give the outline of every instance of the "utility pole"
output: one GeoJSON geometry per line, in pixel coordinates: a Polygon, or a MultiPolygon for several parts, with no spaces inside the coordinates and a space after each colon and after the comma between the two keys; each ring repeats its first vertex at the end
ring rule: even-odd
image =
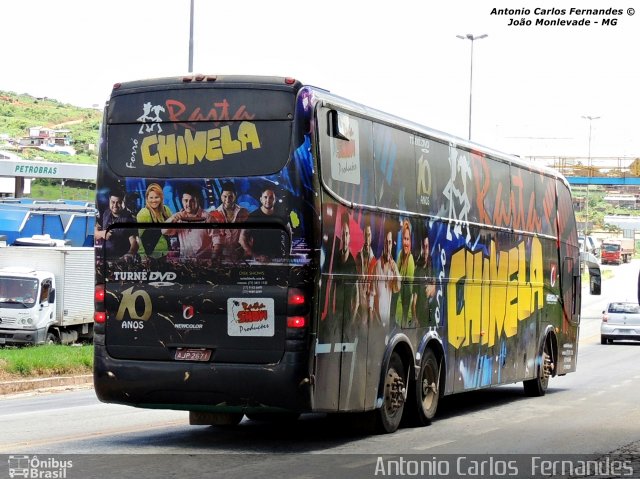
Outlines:
{"type": "Polygon", "coordinates": [[[479,40],[487,37],[489,35],[485,34],[475,36],[472,34],[466,34],[465,36],[461,35],[456,35],[456,37],[465,40],[471,40],[470,59],[470,75],[469,98],[469,106],[468,129],[468,139],[471,140],[472,116],[472,97],[473,75],[473,45],[475,40],[479,40]]]}
{"type": "Polygon", "coordinates": [[[189,74],[193,72],[193,43],[194,21],[194,0],[190,0],[190,23],[189,46],[188,70],[189,74]]]}
{"type": "MultiPolygon", "coordinates": [[[[588,151],[588,161],[587,165],[589,174],[589,178],[587,184],[585,206],[585,229],[584,233],[586,242],[586,236],[589,232],[589,192],[590,184],[592,176],[591,165],[591,150],[592,128],[592,121],[600,118],[601,117],[587,116],[582,116],[582,118],[589,121],[588,151]]],[[[586,250],[586,244],[585,247],[586,250]]]]}

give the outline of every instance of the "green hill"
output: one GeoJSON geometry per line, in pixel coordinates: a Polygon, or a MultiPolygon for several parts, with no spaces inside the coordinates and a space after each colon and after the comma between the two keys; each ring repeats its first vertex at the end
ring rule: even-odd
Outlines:
{"type": "Polygon", "coordinates": [[[97,147],[99,135],[99,127],[103,112],[95,109],[78,107],[48,98],[38,98],[25,94],[18,94],[11,92],[0,91],[0,134],[4,134],[15,140],[28,135],[28,129],[32,127],[63,128],[71,131],[72,145],[78,153],[74,156],[45,152],[35,149],[25,149],[18,153],[21,156],[29,159],[38,156],[50,161],[93,164],[97,164],[97,147]]]}

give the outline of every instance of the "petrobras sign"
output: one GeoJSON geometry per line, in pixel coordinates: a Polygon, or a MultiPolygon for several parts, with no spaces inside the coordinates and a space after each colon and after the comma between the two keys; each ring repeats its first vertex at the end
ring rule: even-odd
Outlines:
{"type": "Polygon", "coordinates": [[[38,177],[80,179],[96,181],[97,165],[91,165],[64,163],[52,163],[39,161],[19,160],[2,160],[0,163],[0,176],[13,177],[21,177],[34,178],[38,177]]]}

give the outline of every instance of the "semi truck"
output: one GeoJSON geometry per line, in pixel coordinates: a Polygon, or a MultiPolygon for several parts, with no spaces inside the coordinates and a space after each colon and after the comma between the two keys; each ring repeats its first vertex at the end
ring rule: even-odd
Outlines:
{"type": "Polygon", "coordinates": [[[601,264],[618,264],[630,262],[635,252],[635,240],[631,238],[617,238],[615,239],[607,239],[602,242],[601,247],[601,264]]]}
{"type": "Polygon", "coordinates": [[[93,335],[93,313],[94,309],[93,286],[94,280],[93,247],[70,247],[8,246],[0,248],[0,345],[32,345],[50,343],[70,344],[79,340],[91,340],[93,335]]]}

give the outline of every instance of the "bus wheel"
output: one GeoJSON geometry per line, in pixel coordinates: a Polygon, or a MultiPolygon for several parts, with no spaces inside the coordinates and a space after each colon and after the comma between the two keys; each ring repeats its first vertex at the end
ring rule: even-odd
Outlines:
{"type": "Polygon", "coordinates": [[[406,395],[406,373],[400,356],[395,351],[391,356],[387,369],[384,382],[383,399],[382,407],[378,411],[378,428],[381,433],[391,433],[397,430],[401,421],[405,403],[406,395]]]}
{"type": "Polygon", "coordinates": [[[537,365],[537,373],[536,378],[524,381],[524,391],[527,396],[533,397],[544,396],[547,390],[550,376],[551,376],[554,366],[552,362],[549,347],[549,341],[545,339],[541,360],[537,365]]]}
{"type": "Polygon", "coordinates": [[[434,352],[430,349],[426,349],[422,360],[422,364],[420,370],[420,375],[416,383],[415,394],[415,398],[417,405],[416,418],[419,425],[428,425],[436,414],[439,398],[439,386],[440,366],[434,352]]]}

